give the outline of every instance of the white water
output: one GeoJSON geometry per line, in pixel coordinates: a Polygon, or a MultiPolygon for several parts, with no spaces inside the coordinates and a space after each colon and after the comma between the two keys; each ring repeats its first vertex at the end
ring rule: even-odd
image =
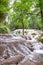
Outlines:
{"type": "MultiPolygon", "coordinates": [[[[21,40],[22,41],[24,39],[26,40],[25,37],[23,39],[22,36],[20,37],[19,35],[18,36],[16,35],[16,37],[12,35],[10,36],[8,35],[8,36],[2,36],[2,35],[0,36],[0,42],[4,42],[4,43],[1,43],[2,44],[1,46],[3,46],[3,44],[5,44],[6,45],[6,48],[4,49],[4,51],[3,51],[3,55],[0,55],[0,60],[2,60],[3,62],[4,56],[7,56],[7,50],[10,57],[16,56],[15,55],[19,55],[19,54],[25,56],[24,59],[20,62],[23,63],[29,59],[33,60],[34,59],[36,61],[35,59],[37,59],[39,61],[40,60],[40,61],[43,61],[43,57],[41,57],[42,56],[42,51],[43,51],[43,44],[41,42],[39,42],[38,41],[34,43],[34,42],[32,42],[30,43],[29,41],[28,43],[26,42],[25,43],[23,42],[21,43],[20,41],[19,43],[14,43],[14,40],[21,40]],[[29,46],[31,47],[32,50],[32,46],[35,49],[32,51],[30,49],[29,46]],[[37,51],[37,53],[36,52],[34,52],[34,50],[37,51]],[[5,44],[5,42],[7,43],[5,44]],[[40,51],[40,50],[42,50],[40,51]],[[38,57],[39,56],[39,58],[38,57]],[[38,55],[37,54],[38,54],[38,55]],[[36,56],[37,55],[37,56],[36,56]]],[[[0,52],[1,52],[1,49],[2,47],[0,47],[0,52]]],[[[10,65],[14,65],[14,64],[10,64],[10,65]]],[[[32,37],[32,40],[33,40],[33,37],[32,37]]],[[[27,37],[28,38],[29,36],[27,35],[28,37],[27,37]]],[[[34,38],[34,40],[36,39],[34,38]]],[[[28,33],[31,34],[31,33],[28,33]]],[[[36,34],[35,37],[36,37],[36,34]]],[[[37,35],[38,35],[38,34],[37,35]]],[[[31,35],[32,36],[32,35],[31,35]]],[[[31,41],[31,40],[30,40],[31,41]]]]}

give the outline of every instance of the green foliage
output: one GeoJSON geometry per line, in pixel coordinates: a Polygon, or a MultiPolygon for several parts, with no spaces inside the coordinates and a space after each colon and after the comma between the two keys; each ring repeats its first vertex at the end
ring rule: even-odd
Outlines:
{"type": "MultiPolygon", "coordinates": [[[[20,21],[14,22],[13,21],[10,23],[10,27],[12,27],[12,29],[19,29],[17,28],[22,29],[22,23],[20,21]]],[[[29,28],[28,25],[30,24],[28,22],[24,21],[24,28],[27,28],[25,29],[29,28]]]]}
{"type": "Polygon", "coordinates": [[[9,33],[10,31],[10,30],[5,21],[5,20],[7,13],[9,0],[0,0],[0,33],[9,33]]]}
{"type": "Polygon", "coordinates": [[[19,1],[15,0],[14,5],[13,3],[13,8],[14,12],[12,13],[14,13],[11,17],[12,21],[11,19],[12,27],[19,28],[23,28],[22,25],[23,27],[22,23],[23,21],[24,27],[25,28],[30,28],[37,29],[41,29],[42,27],[41,20],[40,9],[39,4],[39,0],[19,0],[21,1],[17,0],[19,1]],[[33,5],[34,5],[33,9],[34,8],[36,9],[32,10],[31,9],[33,5]],[[30,16],[30,21],[29,19],[30,16]]]}
{"type": "Polygon", "coordinates": [[[2,34],[6,33],[10,33],[10,29],[9,29],[8,25],[0,24],[0,33],[4,33],[2,34]]]}
{"type": "Polygon", "coordinates": [[[35,16],[31,16],[29,24],[29,27],[35,29],[41,29],[41,25],[42,27],[41,23],[41,19],[38,15],[37,17],[35,16]]]}
{"type": "Polygon", "coordinates": [[[0,32],[2,32],[4,30],[5,32],[8,31],[9,32],[9,27],[7,25],[3,23],[3,21],[5,21],[6,15],[8,15],[9,12],[10,25],[9,26],[10,26],[10,29],[13,29],[13,30],[18,28],[23,28],[24,29],[24,28],[42,29],[43,30],[43,0],[14,0],[14,2],[13,5],[11,7],[9,7],[9,2],[10,2],[10,0],[0,0],[0,22],[2,22],[2,24],[0,23],[0,32]],[[10,10],[13,10],[13,12],[12,13],[10,13],[10,10]],[[1,26],[2,25],[2,26],[1,26]]]}
{"type": "Polygon", "coordinates": [[[29,27],[28,18],[29,17],[27,13],[31,12],[30,11],[30,8],[32,4],[32,1],[28,0],[27,1],[25,0],[20,0],[20,3],[18,0],[18,2],[15,0],[14,4],[13,5],[14,14],[11,16],[11,20],[12,18],[10,26],[17,28],[24,28],[22,27],[27,28],[29,28],[28,25],[29,27]],[[28,4],[29,4],[29,5],[28,6],[28,4]]]}
{"type": "Polygon", "coordinates": [[[0,0],[0,22],[4,20],[5,20],[6,14],[7,14],[8,4],[9,0],[0,0]]]}

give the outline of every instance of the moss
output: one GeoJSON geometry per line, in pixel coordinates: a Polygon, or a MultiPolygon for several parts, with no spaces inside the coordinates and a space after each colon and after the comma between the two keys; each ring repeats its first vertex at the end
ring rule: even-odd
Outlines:
{"type": "Polygon", "coordinates": [[[41,34],[38,38],[38,41],[43,43],[43,36],[41,34]]]}
{"type": "Polygon", "coordinates": [[[32,33],[32,35],[36,35],[36,33],[32,33]]]}

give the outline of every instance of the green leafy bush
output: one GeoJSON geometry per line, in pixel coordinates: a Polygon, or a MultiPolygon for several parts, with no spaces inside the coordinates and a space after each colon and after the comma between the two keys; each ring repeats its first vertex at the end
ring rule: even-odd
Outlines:
{"type": "Polygon", "coordinates": [[[8,26],[3,24],[1,24],[0,27],[0,33],[4,33],[2,34],[6,33],[10,33],[10,30],[8,26]]]}

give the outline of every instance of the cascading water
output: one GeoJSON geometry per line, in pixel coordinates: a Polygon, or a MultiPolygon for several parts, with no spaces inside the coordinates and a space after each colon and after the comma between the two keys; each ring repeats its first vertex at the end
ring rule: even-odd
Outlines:
{"type": "MultiPolygon", "coordinates": [[[[0,35],[0,52],[2,52],[0,53],[0,61],[1,61],[1,63],[3,62],[3,65],[17,65],[17,63],[15,63],[15,60],[18,61],[17,58],[19,59],[21,59],[18,63],[22,64],[21,63],[23,63],[29,59],[31,60],[35,60],[36,61],[35,59],[36,59],[35,53],[37,55],[38,53],[39,55],[37,57],[39,56],[39,58],[42,58],[42,59],[40,59],[42,61],[43,57],[40,57],[42,54],[40,54],[43,51],[43,44],[41,42],[38,42],[38,41],[37,42],[29,42],[28,40],[30,39],[25,39],[25,37],[24,38],[22,36],[19,36],[19,35],[18,36],[17,35],[16,36],[13,36],[13,34],[7,34],[7,35],[0,35]],[[18,56],[18,55],[22,55],[23,58],[23,60],[21,59],[21,57],[17,57],[16,59],[12,57],[15,57],[16,55],[18,56]],[[14,63],[11,63],[12,61],[14,61],[14,63]],[[33,50],[31,50],[33,48],[33,50]],[[39,53],[39,51],[41,52],[39,53]],[[5,62],[6,64],[4,64],[5,62]],[[10,61],[9,58],[10,58],[10,61]],[[9,63],[8,60],[9,60],[9,63]],[[3,53],[1,54],[1,53],[3,53]],[[12,60],[12,59],[14,59],[12,60]],[[7,60],[5,61],[5,60],[7,60]],[[24,40],[24,41],[23,41],[24,40]],[[30,48],[31,48],[31,49],[30,48]],[[12,58],[12,59],[11,59],[12,58]],[[35,58],[35,59],[34,58],[35,58]]],[[[27,38],[29,38],[29,36],[27,38]]],[[[30,34],[30,33],[29,33],[30,34]]],[[[31,35],[32,36],[32,35],[31,35]]],[[[36,35],[35,36],[36,36],[36,35]]],[[[32,37],[33,38],[33,37],[32,37]]],[[[33,39],[32,39],[33,40],[33,39]]],[[[31,41],[31,40],[30,40],[31,41]]],[[[38,58],[37,59],[38,59],[38,58]]],[[[1,65],[1,64],[0,64],[1,65]]]]}

